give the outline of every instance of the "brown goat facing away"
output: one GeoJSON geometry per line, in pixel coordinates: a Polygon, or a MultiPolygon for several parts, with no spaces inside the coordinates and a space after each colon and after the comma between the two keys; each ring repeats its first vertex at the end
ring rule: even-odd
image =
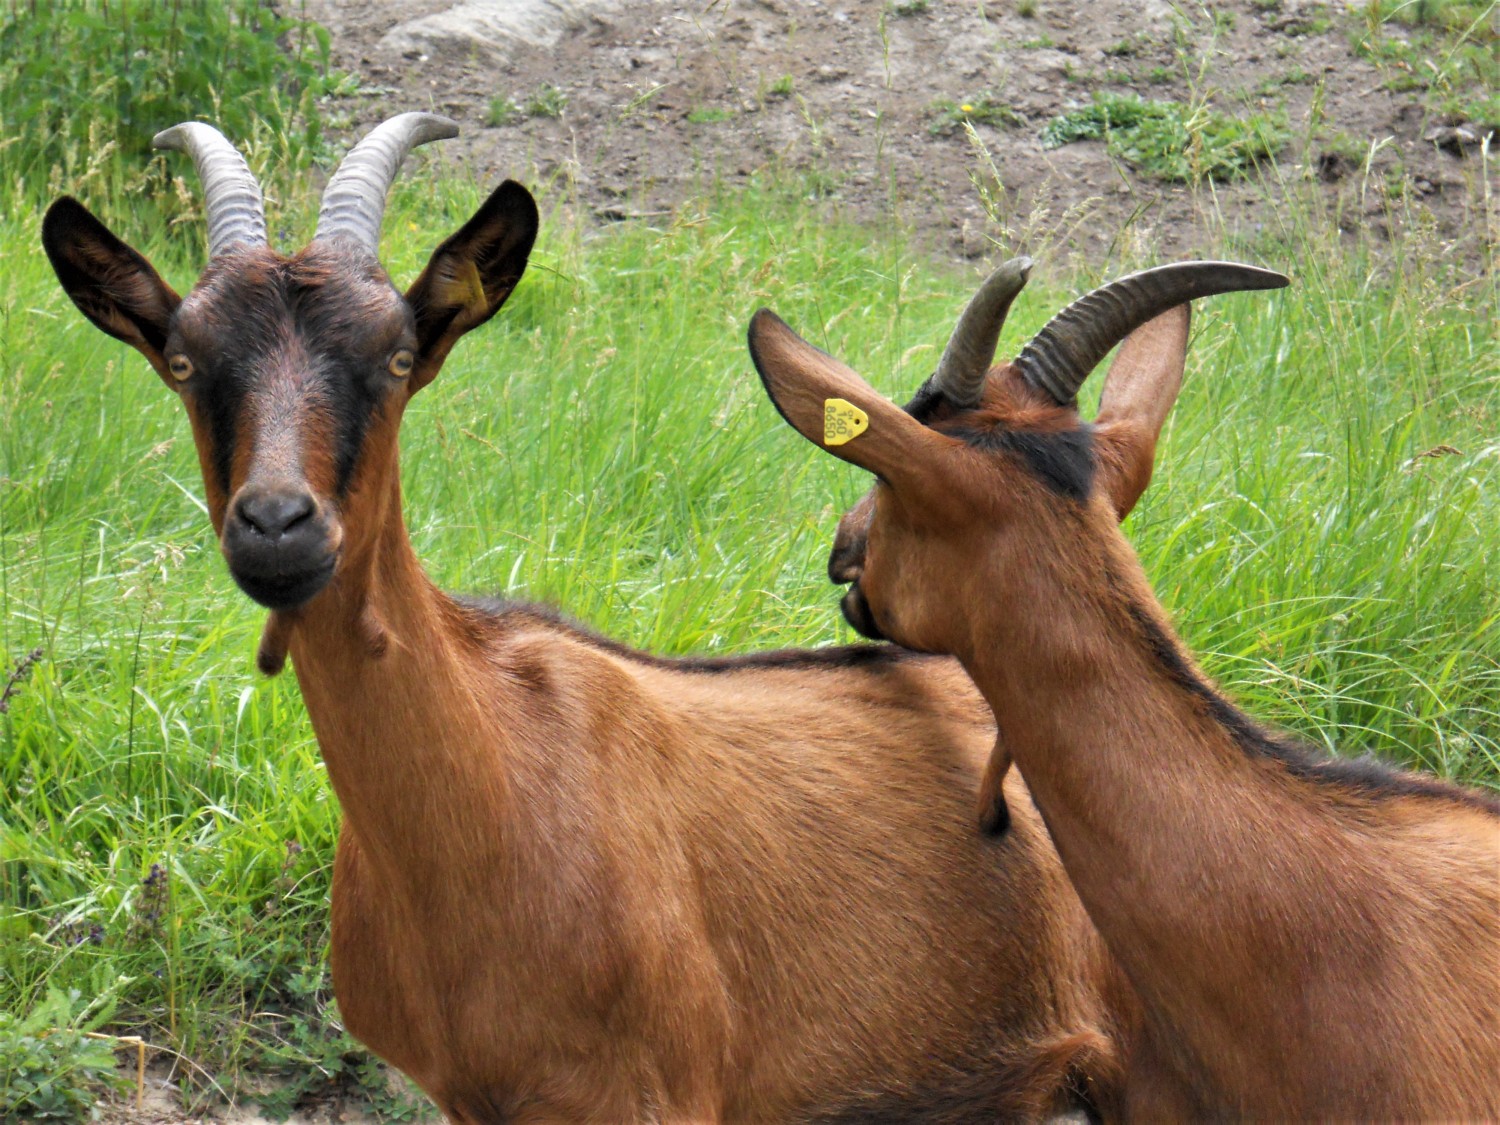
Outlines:
{"type": "Polygon", "coordinates": [[[1108,1115],[1119,1084],[1114,1043],[1134,1010],[1023,788],[1011,786],[1012,830],[987,840],[973,830],[971,810],[994,734],[990,712],[956,662],[874,645],[718,659],[659,659],[599,638],[543,609],[445,596],[425,576],[403,526],[396,433],[409,397],[433,379],[454,342],[498,311],[523,273],[539,221],[530,193],[507,181],[439,249],[403,297],[376,260],[385,192],[411,146],[457,131],[443,119],[407,113],[382,125],[350,152],[327,187],[315,238],[290,258],[267,246],[259,189],[242,158],[214,128],[188,123],[157,139],[192,154],[205,187],[211,262],[185,298],[75,200],[59,199],[44,220],[43,242],[65,290],[94,325],[136,347],[181,399],[191,421],[212,522],[233,578],[271,612],[258,659],[272,673],[289,652],[344,818],[334,871],[332,963],[335,990],[350,1032],[421,1085],[455,1122],[982,1121],[1038,1117],[1082,1104],[1108,1115]]]}
{"type": "Polygon", "coordinates": [[[1230,290],[1284,286],[1281,275],[1224,263],[1186,263],[1132,275],[1077,301],[1042,330],[1013,363],[991,366],[1001,322],[1030,265],[1021,259],[1000,267],[967,310],[950,351],[966,358],[903,412],[764,309],[750,323],[749,348],[772,401],[802,436],[878,476],[872,495],[843,521],[834,554],[836,577],[853,583],[843,604],[856,627],[926,651],[955,653],[981,688],[1087,909],[1141,999],[1142,1026],[1127,1063],[1126,1109],[1133,1118],[1500,1119],[1500,802],[1480,793],[1362,761],[1331,760],[1265,734],[1212,688],[1175,637],[1115,519],[1149,479],[1158,432],[1179,388],[1192,299],[1230,290]],[[1126,333],[1094,426],[1081,424],[1074,397],[1085,376],[1126,333]],[[864,411],[868,429],[842,444],[828,443],[824,417],[831,399],[864,411]]]}

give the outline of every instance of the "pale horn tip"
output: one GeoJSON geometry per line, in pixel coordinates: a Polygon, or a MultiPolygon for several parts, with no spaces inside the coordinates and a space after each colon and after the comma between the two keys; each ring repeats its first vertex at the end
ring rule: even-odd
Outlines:
{"type": "Polygon", "coordinates": [[[152,140],[152,148],[158,150],[183,151],[187,146],[187,131],[192,122],[178,124],[156,133],[152,140]]]}

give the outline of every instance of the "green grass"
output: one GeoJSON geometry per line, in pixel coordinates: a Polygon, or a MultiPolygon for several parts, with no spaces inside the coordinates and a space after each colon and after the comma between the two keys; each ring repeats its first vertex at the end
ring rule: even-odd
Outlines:
{"type": "MultiPolygon", "coordinates": [[[[199,472],[179,405],[135,353],[94,331],[65,299],[37,247],[38,211],[18,197],[0,215],[0,345],[0,644],[10,660],[44,650],[0,718],[0,1009],[22,1016],[62,992],[111,999],[112,1026],[186,1054],[232,1091],[249,1070],[289,1076],[282,1102],[331,1080],[382,1098],[368,1062],[339,1031],[324,971],[328,885],[338,814],[292,677],[261,680],[251,663],[262,614],[232,587],[201,509],[199,472]]],[[[728,196],[709,192],[659,228],[630,224],[587,238],[557,217],[566,201],[553,195],[531,271],[504,312],[463,344],[406,415],[402,469],[413,541],[441,585],[550,601],[617,638],[660,652],[731,652],[850,639],[823,573],[834,521],[868,481],[796,439],[764,398],[742,344],[749,313],[764,304],[899,397],[928,375],[977,273],[944,274],[909,246],[900,222],[856,231],[776,190],[728,196]]],[[[1378,260],[1293,224],[1266,260],[1295,274],[1293,291],[1207,300],[1197,314],[1190,377],[1161,447],[1156,481],[1127,528],[1161,597],[1211,672],[1258,717],[1325,743],[1500,789],[1500,379],[1492,330],[1496,291],[1413,241],[1378,260]]],[[[384,255],[398,283],[414,279],[437,240],[467,219],[488,187],[415,161],[388,209],[384,255]]],[[[149,205],[122,195],[96,200],[110,224],[185,289],[201,264],[201,229],[161,231],[149,205]]],[[[1001,341],[1011,352],[1088,279],[1059,277],[1043,262],[1001,341]]],[[[307,232],[316,200],[305,188],[282,203],[286,224],[307,232]]]]}
{"type": "Polygon", "coordinates": [[[690,110],[687,115],[688,122],[695,124],[716,124],[731,120],[734,116],[734,110],[721,106],[698,106],[690,110]]]}
{"type": "Polygon", "coordinates": [[[1362,9],[1362,20],[1350,25],[1354,52],[1368,59],[1382,74],[1382,85],[1393,92],[1418,92],[1429,116],[1494,125],[1500,124],[1500,5],[1493,0],[1486,3],[1441,2],[1437,0],[1373,0],[1362,9]]]}
{"type": "Polygon", "coordinates": [[[1096,92],[1090,104],[1052,119],[1042,130],[1043,145],[1051,148],[1081,140],[1105,139],[1110,153],[1146,174],[1170,182],[1196,183],[1206,180],[1228,181],[1248,177],[1258,164],[1271,160],[1289,140],[1284,119],[1262,113],[1249,113],[1239,118],[1202,105],[1190,106],[1179,102],[1141,99],[1138,95],[1096,92]]]}
{"type": "Polygon", "coordinates": [[[530,97],[525,106],[525,113],[529,116],[551,118],[561,117],[567,107],[568,99],[567,93],[552,84],[544,82],[530,97]]]}
{"type": "Polygon", "coordinates": [[[490,127],[501,127],[514,124],[523,118],[523,111],[509,95],[495,95],[489,100],[485,120],[486,125],[490,127]]]}
{"type": "Polygon", "coordinates": [[[132,0],[49,0],[41,4],[7,4],[0,14],[0,183],[25,185],[35,200],[92,181],[106,181],[112,191],[164,187],[164,164],[151,156],[150,141],[156,132],[185,120],[211,119],[230,136],[249,144],[252,167],[281,174],[302,169],[324,150],[320,98],[334,90],[351,90],[358,82],[329,68],[330,39],[326,30],[311,21],[282,15],[259,0],[188,4],[132,0]]]}

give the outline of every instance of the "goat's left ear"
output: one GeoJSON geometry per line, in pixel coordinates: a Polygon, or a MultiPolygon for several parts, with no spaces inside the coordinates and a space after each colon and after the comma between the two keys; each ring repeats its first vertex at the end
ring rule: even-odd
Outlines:
{"type": "Polygon", "coordinates": [[[141,351],[168,385],[176,383],[168,375],[164,350],[172,314],[181,302],[178,294],[165,283],[145,257],[118,238],[80,202],[64,195],[50,206],[41,225],[44,249],[65,292],[97,328],[141,351]]]}
{"type": "Polygon", "coordinates": [[[833,357],[806,342],[770,310],[762,308],[753,317],[747,334],[750,353],[767,393],[780,414],[799,434],[833,455],[877,474],[900,493],[906,489],[919,496],[925,491],[943,453],[959,443],[926,427],[874,390],[861,376],[833,357]]]}
{"type": "Polygon", "coordinates": [[[531,194],[521,184],[508,180],[501,184],[463,227],[438,247],[421,275],[405,294],[416,316],[417,366],[412,376],[413,388],[424,386],[436,375],[452,346],[462,335],[486,322],[504,304],[524,272],[539,226],[538,210],[531,194]]]}
{"type": "Polygon", "coordinates": [[[1134,330],[1123,343],[1107,375],[1094,430],[1094,442],[1098,463],[1096,480],[1112,503],[1120,520],[1128,514],[1148,486],[1152,476],[1156,444],[1165,421],[1179,393],[1183,378],[1190,323],[1190,306],[1183,303],[1134,330]]]}

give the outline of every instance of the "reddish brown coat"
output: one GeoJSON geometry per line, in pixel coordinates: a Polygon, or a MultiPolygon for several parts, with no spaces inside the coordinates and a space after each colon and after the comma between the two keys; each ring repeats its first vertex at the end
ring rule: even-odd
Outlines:
{"type": "Polygon", "coordinates": [[[47,217],[46,244],[68,291],[96,324],[139,348],[186,402],[201,457],[210,512],[235,576],[273,611],[260,657],[273,670],[289,651],[345,819],[334,868],[332,953],[335,990],[350,1031],[426,1089],[453,1121],[980,1121],[1034,1117],[1083,1097],[1110,1112],[1119,1078],[1113,1043],[1130,1004],[1019,781],[1009,786],[1015,826],[1000,840],[975,833],[971,810],[994,733],[988,710],[955,662],[883,650],[679,664],[635,654],[533,610],[470,604],[440,593],[425,577],[402,524],[396,434],[409,395],[432,378],[454,340],[498,309],[523,269],[536,209],[504,185],[402,298],[368,257],[318,242],[289,260],[262,248],[217,259],[185,302],[75,203],[59,203],[47,217]],[[286,536],[298,541],[295,567],[272,547],[261,509],[277,498],[310,500],[286,536]],[[340,486],[340,434],[360,433],[352,479],[340,486]],[[325,587],[303,602],[300,592],[325,559],[336,563],[325,587]],[[177,384],[167,361],[182,354],[196,373],[177,384]],[[412,373],[397,378],[401,348],[415,351],[412,373]]]}
{"type": "Polygon", "coordinates": [[[849,368],[809,346],[765,310],[751,323],[751,351],[777,408],[803,435],[822,446],[823,401],[843,397],[870,415],[867,433],[830,451],[879,475],[872,499],[846,518],[834,549],[836,576],[853,582],[849,614],[906,645],[958,655],[989,701],[1087,909],[1142,999],[1144,1024],[1129,1059],[1128,1104],[1134,1118],[1401,1119],[1494,1120],[1500,1113],[1500,804],[1487,795],[1364,764],[1328,762],[1263,734],[1214,691],[1178,644],[1115,520],[1148,482],[1156,437],[1178,387],[1189,322],[1185,305],[1136,330],[1112,369],[1091,449],[1092,492],[1082,503],[1057,495],[1016,452],[1014,436],[1078,431],[1077,411],[1054,404],[1007,366],[991,369],[979,408],[925,426],[883,399],[849,368]]]}

